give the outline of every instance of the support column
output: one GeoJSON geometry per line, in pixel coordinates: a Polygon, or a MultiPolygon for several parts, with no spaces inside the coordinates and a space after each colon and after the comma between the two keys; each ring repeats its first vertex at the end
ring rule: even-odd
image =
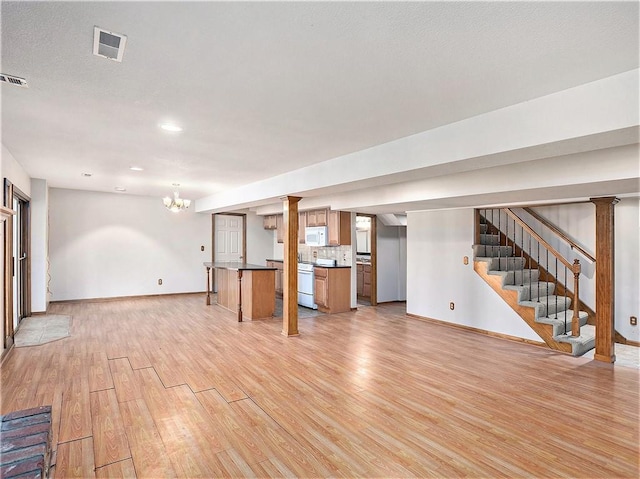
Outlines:
{"type": "Polygon", "coordinates": [[[596,208],[596,288],[596,343],[594,359],[612,364],[615,360],[615,316],[614,312],[615,302],[614,286],[615,274],[615,254],[614,206],[619,200],[614,197],[605,197],[601,198],[591,198],[590,201],[594,203],[596,208]]]}
{"type": "Polygon", "coordinates": [[[282,335],[287,336],[298,336],[298,310],[297,297],[298,283],[297,279],[298,253],[298,203],[301,197],[287,196],[282,198],[283,202],[284,249],[283,293],[283,326],[282,335]]]}

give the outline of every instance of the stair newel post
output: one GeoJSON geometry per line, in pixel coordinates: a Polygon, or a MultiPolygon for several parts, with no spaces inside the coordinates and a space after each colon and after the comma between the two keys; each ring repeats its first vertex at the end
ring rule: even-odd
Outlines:
{"type": "Polygon", "coordinates": [[[574,259],[574,264],[573,262],[572,268],[574,276],[574,291],[573,306],[572,329],[572,336],[576,337],[580,335],[579,312],[579,278],[581,270],[581,266],[578,259],[574,259]]]}

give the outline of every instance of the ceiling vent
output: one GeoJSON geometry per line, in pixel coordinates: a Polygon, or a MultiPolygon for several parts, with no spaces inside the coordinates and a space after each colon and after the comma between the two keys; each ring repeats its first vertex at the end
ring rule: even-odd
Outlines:
{"type": "Polygon", "coordinates": [[[121,63],[127,38],[125,35],[124,35],[108,31],[95,26],[94,29],[94,33],[93,54],[119,62],[121,63]]]}
{"type": "Polygon", "coordinates": [[[2,73],[0,73],[0,81],[17,86],[28,88],[27,82],[25,79],[2,73]]]}

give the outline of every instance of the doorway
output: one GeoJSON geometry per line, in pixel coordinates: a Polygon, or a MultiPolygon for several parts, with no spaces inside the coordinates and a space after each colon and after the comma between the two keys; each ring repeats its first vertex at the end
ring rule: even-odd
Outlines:
{"type": "Polygon", "coordinates": [[[356,264],[357,304],[364,306],[377,306],[377,229],[376,227],[377,219],[376,215],[359,213],[356,213],[356,264]]]}
{"type": "MultiPolygon", "coordinates": [[[[221,213],[212,215],[212,262],[246,262],[246,214],[236,213],[221,213]]],[[[213,284],[213,291],[217,292],[216,276],[214,273],[213,284]]]]}
{"type": "Polygon", "coordinates": [[[31,315],[31,290],[30,286],[31,276],[30,243],[30,198],[16,187],[9,181],[5,179],[4,198],[5,206],[13,209],[16,213],[5,222],[5,280],[4,295],[5,317],[5,343],[11,341],[22,319],[31,315]]]}

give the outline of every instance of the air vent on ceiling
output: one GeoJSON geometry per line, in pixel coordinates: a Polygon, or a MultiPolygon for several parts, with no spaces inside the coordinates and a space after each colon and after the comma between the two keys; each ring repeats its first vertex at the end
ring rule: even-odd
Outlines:
{"type": "Polygon", "coordinates": [[[94,35],[93,54],[119,62],[121,62],[123,55],[127,37],[124,35],[108,31],[95,26],[94,29],[94,35]]]}
{"type": "Polygon", "coordinates": [[[28,88],[27,82],[25,79],[2,73],[0,73],[0,81],[17,86],[28,88]]]}

